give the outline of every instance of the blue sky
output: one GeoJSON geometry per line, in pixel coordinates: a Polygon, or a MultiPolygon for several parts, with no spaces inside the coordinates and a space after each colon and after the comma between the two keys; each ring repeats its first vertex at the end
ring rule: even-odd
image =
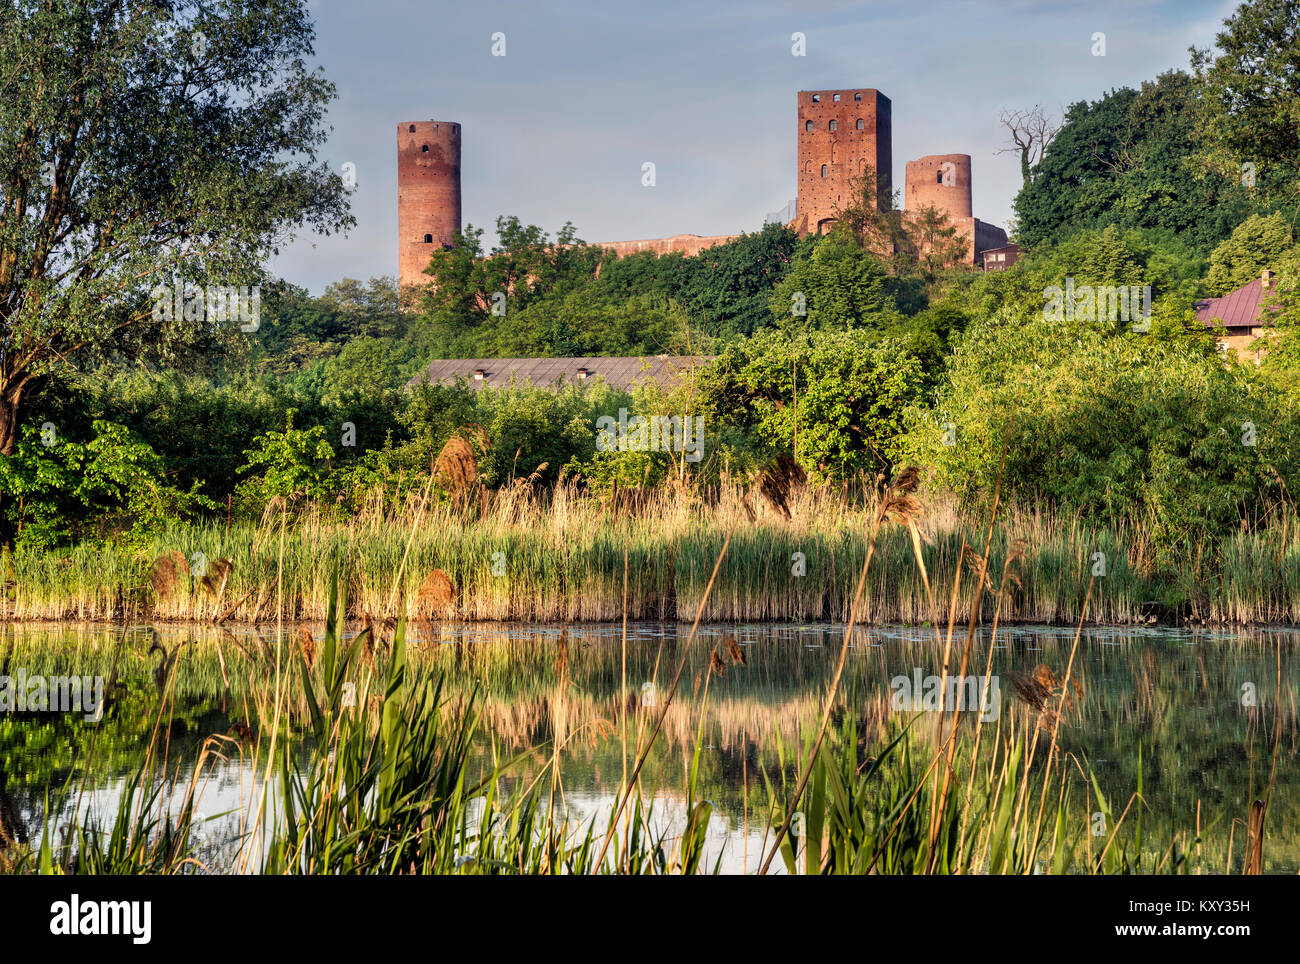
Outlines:
{"type": "Polygon", "coordinates": [[[893,101],[893,167],[900,188],[905,161],[934,153],[972,154],[975,215],[1006,225],[1020,177],[1017,158],[994,152],[1005,143],[998,112],[1041,103],[1053,110],[1188,64],[1188,45],[1207,46],[1236,0],[1019,0],[952,2],[842,2],[838,0],[507,1],[309,0],[317,26],[316,58],[340,94],[327,119],[333,130],[323,156],[335,167],[355,163],[358,183],[351,202],[358,224],[346,237],[297,237],[273,262],[274,271],[315,293],[339,278],[396,274],[396,123],[413,120],[457,121],[463,125],[462,185],[464,221],[486,229],[490,244],[497,215],[514,214],[553,233],[571,219],[585,241],[604,241],[753,230],[795,196],[795,92],[800,89],[877,88],[893,101]],[[657,186],[641,186],[641,165],[655,162],[657,186]],[[791,34],[806,34],[806,57],[791,56],[791,34]],[[506,57],[492,57],[492,33],[506,34],[506,57]],[[1091,54],[1095,32],[1106,34],[1106,56],[1091,54]]]}

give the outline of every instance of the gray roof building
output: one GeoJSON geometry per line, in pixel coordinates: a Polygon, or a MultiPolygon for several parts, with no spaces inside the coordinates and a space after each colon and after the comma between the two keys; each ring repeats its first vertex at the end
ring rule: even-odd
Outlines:
{"type": "Polygon", "coordinates": [[[651,380],[666,385],[687,372],[704,367],[717,356],[677,356],[659,355],[640,357],[518,358],[439,359],[431,362],[407,383],[408,389],[424,383],[452,385],[461,377],[473,388],[504,388],[510,385],[512,378],[520,382],[529,382],[538,387],[551,387],[559,383],[578,383],[599,378],[615,389],[626,390],[651,380]]]}

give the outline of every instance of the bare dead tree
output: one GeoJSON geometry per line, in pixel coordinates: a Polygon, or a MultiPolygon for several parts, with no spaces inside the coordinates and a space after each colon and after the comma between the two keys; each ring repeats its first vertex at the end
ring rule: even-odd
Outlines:
{"type": "Polygon", "coordinates": [[[1045,112],[1041,105],[1035,105],[1032,109],[1012,111],[1004,108],[1000,115],[1000,122],[1008,131],[1009,144],[995,153],[1015,153],[1020,155],[1023,180],[1026,185],[1032,181],[1034,170],[1042,160],[1048,146],[1063,126],[1063,120],[1045,112]]]}

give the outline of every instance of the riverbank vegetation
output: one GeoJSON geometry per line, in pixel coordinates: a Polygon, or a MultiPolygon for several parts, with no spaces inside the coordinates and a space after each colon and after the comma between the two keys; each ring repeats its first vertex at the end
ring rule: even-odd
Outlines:
{"type": "MultiPolygon", "coordinates": [[[[334,517],[332,506],[306,506],[296,515],[277,502],[261,523],[217,520],[166,524],[137,545],[83,545],[61,553],[19,553],[7,559],[4,617],[22,620],[189,620],[234,625],[323,620],[335,572],[346,589],[350,617],[420,621],[608,621],[628,617],[653,620],[844,621],[849,615],[851,578],[863,561],[862,537],[876,504],[829,485],[805,489],[778,503],[769,503],[758,488],[727,484],[705,493],[675,488],[597,495],[564,483],[548,491],[519,486],[466,506],[426,499],[424,492],[409,492],[397,509],[376,502],[347,522],[334,517]],[[714,556],[729,535],[731,560],[707,605],[699,608],[714,556]]],[[[996,610],[985,596],[979,618],[1024,623],[1148,623],[1239,624],[1300,622],[1300,534],[1293,519],[1279,517],[1200,545],[1185,569],[1162,569],[1156,532],[1141,525],[1107,526],[1082,513],[1015,505],[999,514],[991,550],[995,566],[1013,552],[1027,564],[996,610]],[[1094,591],[1085,615],[1082,602],[1091,579],[1094,591]]],[[[915,557],[918,548],[931,581],[951,581],[962,550],[982,540],[982,530],[949,501],[923,501],[911,528],[882,531],[861,617],[864,622],[926,624],[934,615],[915,557]]],[[[974,593],[969,582],[957,586],[956,611],[965,620],[974,593]]]]}
{"type": "MultiPolygon", "coordinates": [[[[695,626],[654,647],[632,647],[616,633],[595,647],[564,631],[533,639],[406,639],[405,622],[344,632],[342,600],[330,600],[324,633],[220,634],[200,642],[154,638],[145,628],[78,646],[78,666],[110,678],[102,722],[61,719],[46,727],[0,720],[6,751],[0,775],[48,742],[35,770],[1,783],[0,867],[9,872],[38,873],[710,873],[721,868],[717,819],[729,812],[748,872],[845,873],[1233,873],[1265,867],[1261,826],[1229,811],[1242,796],[1212,784],[1224,759],[1212,741],[1201,749],[1205,781],[1178,779],[1188,765],[1170,720],[1198,731],[1203,721],[1167,704],[1190,697],[1166,678],[1197,659],[1190,650],[1163,663],[1148,649],[1116,649],[1107,675],[1125,688],[1123,718],[1103,726],[1118,695],[1089,685],[1077,629],[1037,643],[1037,671],[1011,672],[997,634],[924,633],[875,648],[869,631],[825,631],[796,645],[759,645],[695,626]],[[944,674],[995,669],[1006,685],[993,716],[901,712],[880,684],[916,661],[932,667],[942,651],[944,674]],[[619,785],[613,800],[593,815],[571,808],[563,774],[588,756],[619,785]],[[212,818],[211,783],[218,775],[240,787],[237,805],[212,818]],[[753,687],[777,686],[789,696],[757,712],[742,700],[753,687]],[[101,774],[123,772],[118,794],[97,795],[101,774]],[[31,808],[42,829],[30,834],[15,815],[31,808]],[[1134,756],[1130,738],[1135,726],[1150,735],[1134,756]],[[849,675],[839,677],[850,642],[857,651],[849,675]]],[[[1294,711],[1273,677],[1280,639],[1242,639],[1200,684],[1234,694],[1244,673],[1262,684],[1246,712],[1225,709],[1213,732],[1230,746],[1249,749],[1250,795],[1272,800],[1281,742],[1289,758],[1294,711]]],[[[9,639],[4,658],[52,674],[68,656],[36,639],[9,639]]],[[[1284,828],[1269,839],[1272,860],[1295,861],[1297,843],[1284,828]]],[[[1289,789],[1270,805],[1277,827],[1293,827],[1289,789]]]]}

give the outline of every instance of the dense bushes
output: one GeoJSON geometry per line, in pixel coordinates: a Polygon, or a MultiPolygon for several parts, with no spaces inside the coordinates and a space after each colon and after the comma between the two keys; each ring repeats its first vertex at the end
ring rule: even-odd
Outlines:
{"type": "Polygon", "coordinates": [[[1057,321],[1032,316],[994,319],[975,325],[950,362],[950,378],[933,412],[915,413],[909,453],[936,467],[937,481],[971,497],[992,487],[1005,460],[1005,491],[1078,509],[1112,527],[1132,518],[1146,522],[1164,561],[1193,556],[1198,542],[1233,529],[1242,519],[1257,519],[1300,484],[1300,467],[1291,442],[1300,426],[1296,403],[1243,366],[1231,365],[1196,344],[1132,334],[1115,335],[1097,323],[1057,321]]]}

